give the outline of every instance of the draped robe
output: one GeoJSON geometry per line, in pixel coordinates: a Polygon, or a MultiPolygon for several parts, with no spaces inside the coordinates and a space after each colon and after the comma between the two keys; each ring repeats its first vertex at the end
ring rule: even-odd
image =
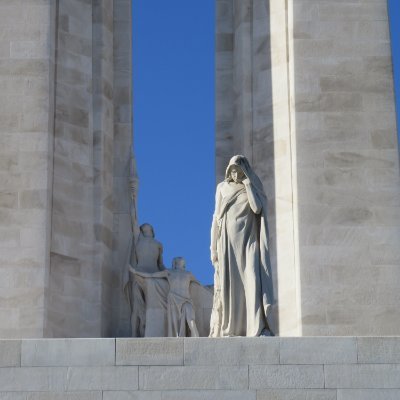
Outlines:
{"type": "MultiPolygon", "coordinates": [[[[267,238],[268,234],[266,218],[266,199],[262,191],[258,190],[252,182],[259,183],[253,179],[244,184],[226,180],[218,185],[216,195],[216,207],[213,220],[211,249],[217,253],[218,260],[216,264],[214,308],[211,323],[211,331],[210,336],[259,336],[268,328],[267,318],[272,300],[272,291],[267,238]]],[[[247,178],[252,178],[251,172],[241,166],[247,178]]]]}

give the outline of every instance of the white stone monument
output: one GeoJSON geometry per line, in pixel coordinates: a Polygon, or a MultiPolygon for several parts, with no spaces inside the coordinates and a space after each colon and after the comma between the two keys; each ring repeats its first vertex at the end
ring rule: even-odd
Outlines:
{"type": "MultiPolygon", "coordinates": [[[[278,335],[394,335],[399,333],[400,307],[399,291],[400,185],[389,32],[386,0],[365,1],[287,0],[217,0],[216,73],[216,154],[218,182],[223,179],[225,167],[233,154],[244,154],[260,178],[268,198],[271,267],[276,304],[270,313],[278,335]]],[[[129,308],[120,289],[131,237],[137,234],[136,209],[137,176],[132,151],[132,81],[131,0],[85,1],[15,0],[0,2],[0,103],[0,153],[1,279],[0,336],[6,338],[37,337],[128,336],[131,328],[129,308]]],[[[196,319],[207,320],[206,312],[196,310],[196,319]]],[[[203,330],[198,323],[199,336],[207,335],[203,330]]]]}

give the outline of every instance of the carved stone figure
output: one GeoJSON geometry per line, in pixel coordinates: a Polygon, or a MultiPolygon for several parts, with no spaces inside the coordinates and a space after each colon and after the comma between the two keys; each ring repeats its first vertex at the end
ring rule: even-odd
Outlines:
{"type": "Polygon", "coordinates": [[[153,227],[150,224],[146,223],[140,226],[140,232],[138,240],[132,255],[131,265],[137,270],[150,273],[161,271],[165,269],[162,256],[163,254],[163,247],[161,243],[156,240],[153,227]]]}
{"type": "Polygon", "coordinates": [[[132,247],[132,252],[130,260],[129,272],[129,280],[126,284],[125,290],[130,304],[131,312],[131,317],[132,337],[145,337],[146,312],[146,306],[145,295],[142,287],[138,282],[132,270],[149,273],[158,272],[165,269],[162,258],[163,248],[161,243],[155,240],[154,229],[150,224],[146,223],[140,226],[140,233],[136,245],[132,247]]]}
{"type": "Polygon", "coordinates": [[[211,232],[211,257],[215,270],[215,292],[210,331],[210,336],[214,337],[227,336],[249,336],[272,335],[267,320],[273,300],[273,296],[268,243],[267,210],[267,201],[261,181],[251,168],[247,159],[241,155],[233,156],[226,170],[225,180],[216,187],[216,203],[211,232]]]}
{"type": "Polygon", "coordinates": [[[199,336],[195,320],[195,315],[193,303],[190,294],[190,286],[193,282],[198,283],[192,274],[185,270],[186,264],[184,258],[180,257],[173,258],[172,270],[166,270],[150,274],[138,271],[134,272],[138,280],[141,278],[163,278],[167,279],[169,286],[167,297],[167,313],[168,337],[184,337],[188,336],[197,337],[199,336]]]}

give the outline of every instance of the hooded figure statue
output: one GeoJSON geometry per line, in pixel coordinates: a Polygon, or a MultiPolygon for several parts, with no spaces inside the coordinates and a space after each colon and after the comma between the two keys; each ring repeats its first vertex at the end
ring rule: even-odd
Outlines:
{"type": "Polygon", "coordinates": [[[216,187],[216,203],[211,232],[211,258],[215,269],[214,304],[211,318],[210,337],[243,336],[273,336],[267,320],[273,301],[273,292],[268,243],[267,208],[267,200],[261,181],[251,168],[247,159],[242,154],[232,157],[226,170],[225,180],[216,187]]]}

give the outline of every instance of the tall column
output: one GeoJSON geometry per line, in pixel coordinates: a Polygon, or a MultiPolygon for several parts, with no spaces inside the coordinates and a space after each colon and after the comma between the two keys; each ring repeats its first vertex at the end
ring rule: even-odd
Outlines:
{"type": "Polygon", "coordinates": [[[299,252],[302,334],[307,335],[386,335],[399,334],[400,304],[400,258],[398,249],[400,240],[400,200],[399,163],[388,17],[386,0],[370,1],[312,1],[290,0],[289,4],[291,52],[289,57],[293,84],[291,103],[293,122],[292,131],[296,146],[296,166],[299,252]]]}
{"type": "Polygon", "coordinates": [[[51,238],[51,267],[49,285],[49,302],[47,312],[47,328],[46,335],[51,337],[98,336],[101,319],[99,314],[101,290],[101,274],[95,262],[95,223],[94,186],[95,172],[94,165],[96,158],[94,151],[94,106],[93,57],[94,51],[92,25],[93,5],[83,0],[59,0],[57,20],[56,96],[53,192],[51,238]]]}
{"type": "Polygon", "coordinates": [[[132,158],[133,104],[132,69],[132,38],[131,34],[132,28],[132,0],[114,0],[114,139],[113,172],[114,189],[113,202],[114,207],[113,244],[113,307],[112,311],[113,319],[113,336],[129,336],[131,328],[129,307],[121,289],[123,269],[129,257],[128,251],[133,232],[137,224],[136,217],[136,207],[135,196],[137,192],[137,177],[135,160],[132,158]]]}
{"type": "Polygon", "coordinates": [[[54,159],[54,178],[50,288],[51,299],[48,309],[48,336],[91,336],[95,337],[127,334],[118,328],[118,309],[120,305],[121,281],[129,241],[132,235],[130,212],[120,215],[130,198],[129,185],[130,166],[132,155],[131,41],[131,13],[126,1],[123,8],[121,0],[98,0],[91,2],[84,0],[60,0],[58,16],[58,41],[56,83],[56,121],[54,159]]]}
{"type": "Polygon", "coordinates": [[[274,329],[282,334],[293,335],[298,334],[296,276],[293,205],[292,198],[292,165],[289,102],[289,87],[287,57],[286,12],[285,2],[278,0],[248,0],[244,2],[229,0],[217,0],[216,55],[216,121],[217,180],[221,181],[224,175],[224,171],[230,157],[235,154],[245,154],[262,180],[268,199],[268,217],[270,236],[270,250],[273,272],[275,296],[279,307],[274,310],[274,329]]]}
{"type": "Polygon", "coordinates": [[[46,304],[49,263],[52,180],[53,162],[54,86],[55,23],[56,3],[50,0],[30,1],[15,0],[11,2],[0,2],[0,139],[0,323],[0,337],[43,337],[45,323],[44,312],[46,304]]]}
{"type": "MultiPolygon", "coordinates": [[[[28,0],[14,0],[10,2],[0,2],[0,126],[0,221],[0,337],[90,337],[125,335],[127,331],[118,327],[119,310],[123,305],[121,297],[121,280],[133,224],[130,202],[131,165],[135,164],[132,153],[131,24],[130,2],[123,0],[28,0]]],[[[121,317],[129,318],[129,310],[122,310],[121,317]]]]}
{"type": "Polygon", "coordinates": [[[248,157],[262,180],[269,200],[269,218],[276,302],[276,329],[280,335],[299,335],[398,334],[400,265],[397,248],[400,238],[400,187],[388,21],[386,1],[254,0],[239,2],[232,0],[217,0],[216,57],[216,99],[217,107],[216,138],[217,178],[221,180],[228,160],[233,154],[242,153],[248,157]]]}

